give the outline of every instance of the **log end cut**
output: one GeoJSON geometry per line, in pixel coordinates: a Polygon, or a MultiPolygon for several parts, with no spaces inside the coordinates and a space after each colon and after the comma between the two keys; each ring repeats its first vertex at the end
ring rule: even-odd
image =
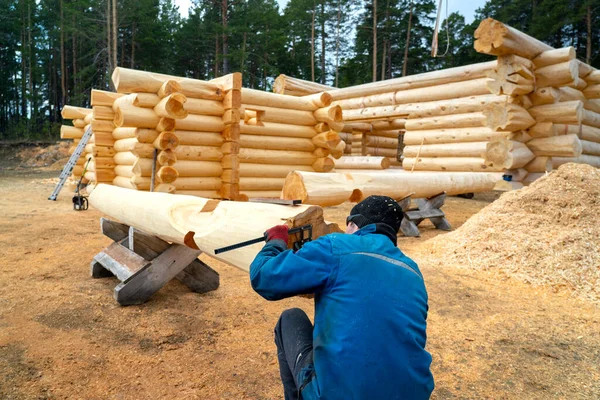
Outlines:
{"type": "Polygon", "coordinates": [[[308,198],[308,194],[303,181],[303,176],[298,173],[293,171],[288,174],[285,180],[282,193],[282,199],[294,200],[298,199],[305,203],[308,198]]]}

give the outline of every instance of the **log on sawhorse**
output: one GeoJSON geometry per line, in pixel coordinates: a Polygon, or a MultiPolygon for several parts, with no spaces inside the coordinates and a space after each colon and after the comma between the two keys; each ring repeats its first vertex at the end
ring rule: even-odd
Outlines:
{"type": "Polygon", "coordinates": [[[426,219],[429,219],[437,229],[448,231],[451,230],[451,226],[445,217],[445,215],[441,208],[444,204],[447,193],[443,192],[428,198],[420,199],[416,199],[417,208],[411,208],[411,194],[397,201],[404,213],[404,217],[401,223],[400,229],[405,236],[414,237],[420,237],[420,232],[417,226],[426,219]]]}
{"type": "Polygon", "coordinates": [[[142,232],[137,229],[105,218],[101,218],[101,229],[103,234],[111,238],[114,242],[95,256],[91,264],[91,276],[97,278],[115,276],[122,282],[114,289],[114,297],[120,305],[131,305],[144,303],[155,293],[174,277],[197,293],[205,293],[219,288],[219,274],[197,258],[202,252],[179,244],[171,244],[159,238],[142,232]]]}

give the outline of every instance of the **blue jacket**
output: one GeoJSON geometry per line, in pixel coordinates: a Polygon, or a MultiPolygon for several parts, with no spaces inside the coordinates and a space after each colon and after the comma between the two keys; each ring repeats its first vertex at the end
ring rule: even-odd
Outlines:
{"type": "MultiPolygon", "coordinates": [[[[286,249],[285,243],[279,239],[268,242],[250,266],[251,284],[255,291],[268,300],[277,300],[300,294],[315,293],[315,304],[313,356],[315,377],[302,392],[303,399],[376,399],[428,399],[434,387],[433,377],[430,371],[431,356],[425,349],[426,340],[427,294],[423,278],[415,262],[404,255],[386,235],[378,234],[376,225],[368,225],[353,234],[330,234],[308,243],[296,253],[286,249]]],[[[303,371],[299,382],[310,375],[312,371],[303,371]]]]}

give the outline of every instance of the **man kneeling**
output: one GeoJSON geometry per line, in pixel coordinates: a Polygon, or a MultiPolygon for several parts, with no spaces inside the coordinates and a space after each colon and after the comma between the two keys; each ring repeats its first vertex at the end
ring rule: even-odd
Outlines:
{"type": "Polygon", "coordinates": [[[355,206],[348,217],[346,234],[330,234],[308,243],[296,253],[287,249],[288,229],[284,224],[267,230],[267,243],[251,264],[250,275],[252,288],[267,300],[277,300],[301,294],[315,294],[314,328],[304,311],[297,308],[284,311],[275,328],[275,342],[277,346],[281,378],[283,382],[285,399],[428,399],[435,385],[430,371],[431,355],[425,350],[426,340],[427,294],[422,275],[415,262],[404,255],[397,247],[397,235],[403,216],[402,210],[393,199],[385,196],[371,196],[355,206]]]}

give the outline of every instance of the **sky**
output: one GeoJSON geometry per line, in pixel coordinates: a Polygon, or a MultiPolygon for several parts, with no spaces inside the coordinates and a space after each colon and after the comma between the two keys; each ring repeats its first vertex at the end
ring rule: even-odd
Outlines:
{"type": "MultiPolygon", "coordinates": [[[[448,4],[448,13],[458,12],[465,16],[466,23],[472,22],[474,18],[475,10],[483,6],[486,2],[486,0],[447,0],[448,4]]],[[[183,17],[187,17],[189,8],[191,4],[191,0],[174,0],[174,2],[179,8],[180,13],[183,17]]],[[[277,0],[280,6],[280,10],[284,8],[288,1],[289,0],[277,0]]],[[[446,10],[446,1],[443,2],[442,19],[444,19],[446,10]]]]}

